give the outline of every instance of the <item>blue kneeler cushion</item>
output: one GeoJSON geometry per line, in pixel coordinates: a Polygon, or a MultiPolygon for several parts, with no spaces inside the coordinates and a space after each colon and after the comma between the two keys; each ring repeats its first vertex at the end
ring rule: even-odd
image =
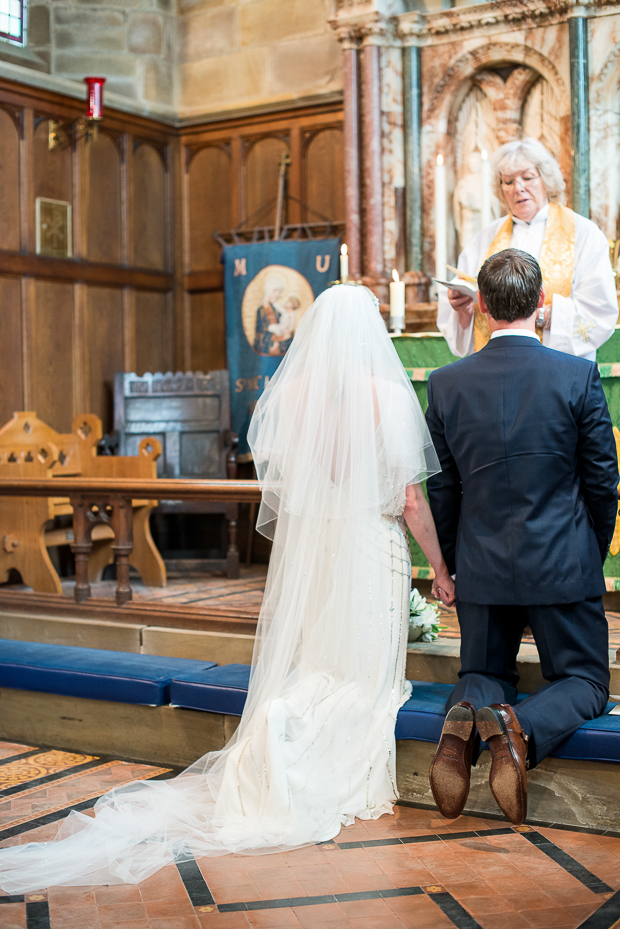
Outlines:
{"type": "Polygon", "coordinates": [[[169,704],[171,680],[174,676],[215,667],[214,662],[164,657],[80,647],[55,645],[0,639],[0,687],[135,704],[158,706],[169,704]]]}
{"type": "MultiPolygon", "coordinates": [[[[175,706],[231,715],[241,715],[246,698],[250,672],[248,665],[226,665],[173,678],[170,699],[175,706]]],[[[438,743],[445,717],[444,706],[452,690],[452,685],[439,683],[413,681],[412,696],[399,711],[396,728],[396,740],[408,739],[438,743]]],[[[608,704],[605,715],[586,723],[553,753],[553,757],[620,763],[620,716],[607,715],[613,704],[608,704]]]]}
{"type": "Polygon", "coordinates": [[[250,665],[231,664],[175,676],[171,684],[170,699],[171,705],[229,715],[241,716],[246,701],[250,675],[250,665]]]}

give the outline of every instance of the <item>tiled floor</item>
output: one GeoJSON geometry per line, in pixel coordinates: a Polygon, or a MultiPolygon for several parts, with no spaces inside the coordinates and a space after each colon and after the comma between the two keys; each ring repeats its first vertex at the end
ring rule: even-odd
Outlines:
{"type": "MultiPolygon", "coordinates": [[[[456,929],[611,929],[620,927],[620,837],[529,826],[512,828],[502,821],[464,816],[446,823],[433,811],[397,806],[394,815],[348,827],[334,841],[288,853],[260,856],[227,856],[171,865],[138,886],[124,885],[51,889],[23,896],[0,895],[0,929],[257,929],[456,929]]],[[[0,846],[52,838],[71,805],[87,811],[102,792],[133,779],[171,776],[171,769],[63,752],[43,752],[34,746],[0,743],[0,846]]]]}

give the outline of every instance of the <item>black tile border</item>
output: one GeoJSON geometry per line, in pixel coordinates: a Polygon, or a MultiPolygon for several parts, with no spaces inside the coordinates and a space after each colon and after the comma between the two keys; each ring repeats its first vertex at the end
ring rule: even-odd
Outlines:
{"type": "Polygon", "coordinates": [[[25,901],[25,895],[9,895],[0,897],[0,905],[3,904],[20,903],[25,901]]]}
{"type": "Polygon", "coordinates": [[[448,892],[443,889],[439,892],[429,892],[428,895],[433,901],[454,924],[459,929],[481,929],[480,925],[468,911],[448,892]]]}
{"type": "Polygon", "coordinates": [[[0,767],[25,759],[41,752],[42,751],[46,751],[39,748],[35,748],[0,759],[0,767]]]}
{"type": "Polygon", "coordinates": [[[257,910],[319,905],[331,903],[349,902],[358,900],[381,899],[404,896],[419,895],[424,893],[423,887],[418,886],[413,887],[399,888],[322,895],[318,896],[259,900],[225,904],[221,904],[217,906],[219,913],[234,912],[244,912],[257,910]]]}
{"type": "Polygon", "coordinates": [[[620,917],[620,890],[616,892],[580,925],[577,929],[611,929],[620,917]]]}
{"type": "Polygon", "coordinates": [[[4,789],[0,789],[0,802],[10,796],[60,780],[78,773],[82,773],[95,768],[105,766],[107,763],[98,758],[88,762],[83,762],[77,765],[20,783],[4,789]]]}
{"type": "Polygon", "coordinates": [[[340,843],[334,842],[320,843],[335,846],[339,849],[346,850],[351,849],[413,844],[452,840],[493,836],[499,835],[518,834],[512,827],[503,827],[496,829],[467,831],[448,833],[432,833],[413,836],[392,837],[387,839],[383,839],[340,843]]]}
{"type": "Polygon", "coordinates": [[[566,871],[572,875],[595,894],[608,893],[613,893],[613,889],[598,878],[566,852],[557,846],[548,838],[536,831],[519,833],[524,838],[558,864],[566,871]]]}
{"type": "Polygon", "coordinates": [[[183,860],[175,862],[177,869],[193,907],[214,905],[215,901],[208,885],[195,859],[188,853],[184,853],[183,860]]]}
{"type": "Polygon", "coordinates": [[[43,901],[26,902],[26,929],[51,929],[51,925],[48,900],[43,901]]]}

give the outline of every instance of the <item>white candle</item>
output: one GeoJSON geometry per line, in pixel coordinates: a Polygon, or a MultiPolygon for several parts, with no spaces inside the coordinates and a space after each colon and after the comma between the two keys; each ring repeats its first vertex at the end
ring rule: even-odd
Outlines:
{"type": "Polygon", "coordinates": [[[340,252],[340,279],[343,283],[348,281],[349,267],[349,262],[347,248],[347,244],[342,244],[340,252]]]}
{"type": "Polygon", "coordinates": [[[405,327],[405,282],[399,280],[398,272],[395,268],[392,272],[393,281],[389,284],[390,298],[390,306],[389,327],[391,331],[399,336],[405,327]]]}
{"type": "Polygon", "coordinates": [[[447,250],[447,214],[445,167],[442,154],[438,154],[435,169],[435,277],[441,280],[445,280],[446,274],[447,250]]]}
{"type": "Polygon", "coordinates": [[[487,150],[481,151],[482,167],[482,180],[481,203],[481,229],[485,228],[492,222],[491,207],[491,190],[492,186],[491,169],[491,164],[488,159],[487,150]]]}

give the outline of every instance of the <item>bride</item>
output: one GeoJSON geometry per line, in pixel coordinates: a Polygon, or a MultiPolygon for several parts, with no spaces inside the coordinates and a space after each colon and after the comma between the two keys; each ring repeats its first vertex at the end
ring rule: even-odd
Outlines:
{"type": "Polygon", "coordinates": [[[447,604],[454,602],[454,587],[442,558],[432,518],[419,482],[440,469],[418,401],[382,322],[376,298],[364,287],[342,283],[322,293],[302,319],[289,352],[257,404],[248,435],[263,493],[258,528],[274,542],[259,621],[247,701],[238,729],[224,749],[205,755],[174,780],[138,782],[110,791],[96,805],[94,818],[75,811],[63,822],[55,841],[0,849],[0,888],[14,894],[60,885],[138,883],[172,861],[231,853],[255,854],[282,851],[331,839],[357,818],[373,819],[390,812],[398,796],[395,780],[395,719],[411,688],[404,680],[411,570],[402,514],[435,571],[434,592],[447,604]]]}

